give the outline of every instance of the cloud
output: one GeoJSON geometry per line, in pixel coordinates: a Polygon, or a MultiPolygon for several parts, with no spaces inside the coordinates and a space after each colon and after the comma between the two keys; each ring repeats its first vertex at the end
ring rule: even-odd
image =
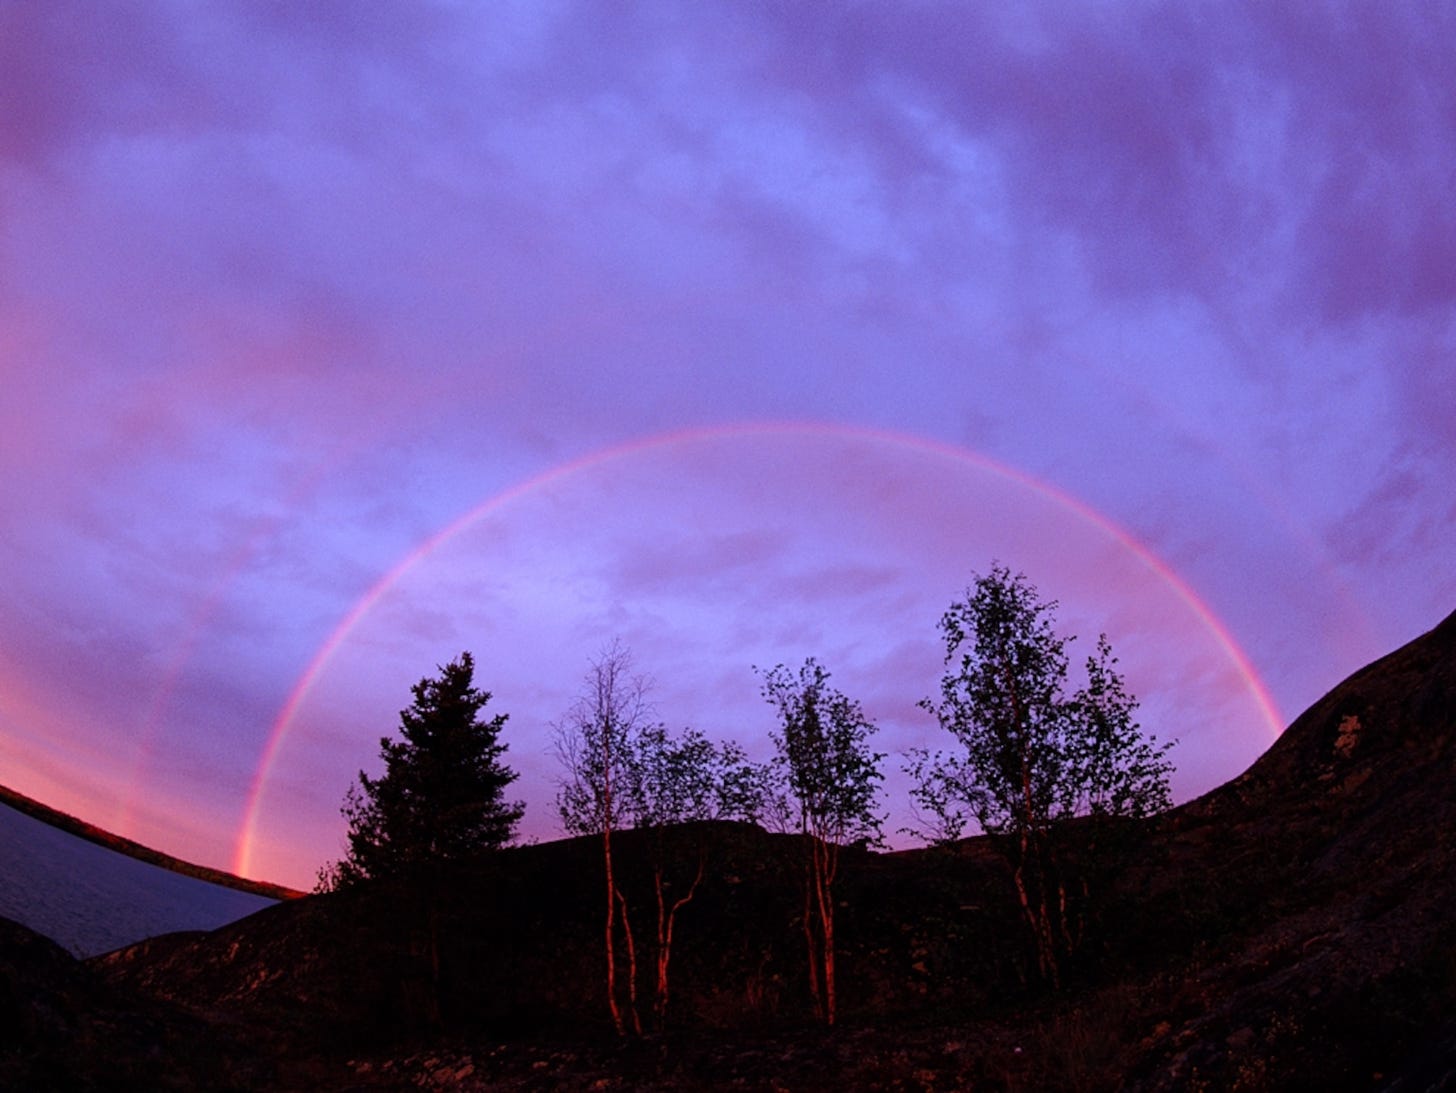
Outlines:
{"type": "MultiPolygon", "coordinates": [[[[298,679],[353,608],[421,544],[493,497],[514,497],[400,580],[351,671],[404,688],[463,640],[489,660],[527,735],[546,722],[594,640],[618,631],[657,657],[685,717],[716,717],[753,661],[818,652],[887,712],[946,599],[989,552],[1077,589],[1116,586],[1125,599],[1083,609],[1137,635],[1152,602],[1081,556],[1049,496],[1058,491],[1092,506],[1185,577],[1295,708],[1391,641],[1429,624],[1431,596],[1456,595],[1439,546],[1449,527],[1456,224],[1449,206],[1456,87],[1446,74],[1450,16],[1393,7],[954,5],[459,5],[127,4],[55,2],[0,11],[0,298],[1,646],[13,650],[2,708],[24,713],[83,668],[94,673],[23,734],[45,786],[67,785],[60,756],[78,757],[68,793],[124,798],[131,769],[107,773],[100,726],[126,725],[166,754],[179,802],[218,793],[202,842],[240,811],[236,788],[298,679]],[[1039,502],[868,444],[684,443],[621,477],[566,474],[562,491],[510,491],[590,455],[674,431],[765,420],[824,422],[960,445],[1048,485],[1039,502]],[[211,689],[228,696],[193,742],[187,713],[211,689]]],[[[330,754],[349,719],[318,710],[321,743],[285,781],[362,761],[330,754]]],[[[402,699],[381,693],[364,751],[402,699]]]]}

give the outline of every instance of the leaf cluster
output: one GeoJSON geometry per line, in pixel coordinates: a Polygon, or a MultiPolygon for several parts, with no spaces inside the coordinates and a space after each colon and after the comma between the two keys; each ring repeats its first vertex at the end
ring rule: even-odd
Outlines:
{"type": "Polygon", "coordinates": [[[794,673],[781,664],[763,674],[763,696],[778,712],[780,730],[772,734],[777,753],[773,763],[773,782],[780,789],[774,802],[781,826],[796,826],[801,832],[830,843],[841,844],[863,840],[878,844],[883,820],[876,812],[883,754],[872,751],[868,742],[876,728],[857,702],[829,685],[830,673],[811,657],[794,673]]]}
{"type": "Polygon", "coordinates": [[[1142,817],[1170,807],[1168,744],[1144,735],[1134,716],[1137,704],[1124,685],[1105,634],[1099,637],[1095,654],[1086,659],[1086,685],[1068,693],[1068,641],[1053,629],[1056,601],[1043,601],[1025,576],[997,564],[948,609],[940,623],[946,662],[938,700],[921,703],[960,744],[959,754],[910,752],[907,770],[915,784],[910,793],[935,841],[963,837],[972,821],[989,834],[1036,832],[1073,815],[1142,817]]]}
{"type": "Polygon", "coordinates": [[[564,829],[571,834],[595,834],[609,828],[661,828],[697,821],[720,819],[756,819],[763,806],[763,779],[740,746],[730,741],[719,745],[691,727],[675,734],[657,719],[648,698],[649,681],[631,673],[627,653],[616,645],[594,664],[582,693],[556,729],[556,751],[563,772],[556,803],[564,829]]]}

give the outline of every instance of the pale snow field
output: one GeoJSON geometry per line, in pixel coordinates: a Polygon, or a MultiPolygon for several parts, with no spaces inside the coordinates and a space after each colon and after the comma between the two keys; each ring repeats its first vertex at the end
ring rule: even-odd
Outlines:
{"type": "Polygon", "coordinates": [[[0,805],[0,914],[53,939],[79,957],[100,954],[149,937],[180,930],[211,930],[277,902],[175,873],[122,855],[57,829],[5,805],[0,805]]]}

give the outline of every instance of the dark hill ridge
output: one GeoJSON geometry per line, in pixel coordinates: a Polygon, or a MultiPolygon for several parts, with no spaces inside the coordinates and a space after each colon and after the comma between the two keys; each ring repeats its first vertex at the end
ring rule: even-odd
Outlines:
{"type": "Polygon", "coordinates": [[[0,918],[0,1090],[106,1090],[129,1091],[247,1090],[272,1086],[271,1067],[231,1037],[225,1027],[110,985],[96,971],[75,959],[57,944],[11,921],[0,918]]]}
{"type": "Polygon", "coordinates": [[[1294,802],[1321,808],[1337,801],[1336,811],[1347,812],[1354,803],[1401,792],[1401,781],[1421,780],[1426,760],[1451,759],[1456,733],[1456,616],[1454,612],[1432,631],[1358,671],[1301,715],[1245,774],[1177,811],[1198,816],[1279,808],[1294,802]],[[1326,793],[1309,792],[1312,782],[1326,793]],[[1362,794],[1362,781],[1375,778],[1362,794]]]}
{"type": "MultiPolygon", "coordinates": [[[[1147,1021],[1160,1009],[1169,1027],[1130,1062],[1145,1088],[1180,1089],[1204,1081],[1216,1088],[1438,1088],[1414,1072],[1396,1083],[1403,1068],[1425,1065],[1456,1083],[1456,916],[1456,623],[1454,614],[1436,629],[1358,672],[1306,711],[1244,776],[1162,818],[1164,863],[1124,899],[1142,902],[1141,919],[1179,921],[1182,947],[1192,958],[1183,976],[1155,975],[1143,982],[1147,1021]]],[[[1163,952],[1168,967],[1182,958],[1178,947],[1163,952]]]]}
{"type": "MultiPolygon", "coordinates": [[[[1456,616],[1353,676],[1301,716],[1249,771],[1231,783],[1128,834],[1127,865],[1107,883],[1098,942],[1055,997],[1027,988],[1020,934],[996,857],[981,838],[951,850],[847,855],[842,881],[841,1028],[826,1034],[808,1022],[795,913],[796,841],[738,824],[705,829],[713,857],[702,891],[683,913],[674,959],[676,1027],[665,1036],[620,1045],[608,1034],[601,982],[598,845],[589,839],[518,848],[454,871],[443,881],[434,919],[440,944],[442,1027],[424,1021],[430,988],[422,910],[421,893],[385,887],[284,903],[210,934],[166,937],[88,962],[113,996],[218,1030],[221,1059],[236,1035],[278,1066],[269,1074],[227,1062],[229,1080],[272,1088],[1116,1090],[1378,1089],[1401,1093],[1456,1086],[1456,616]]],[[[622,837],[623,871],[640,886],[640,840],[622,837]]],[[[635,921],[644,937],[652,927],[645,903],[635,921]]]]}

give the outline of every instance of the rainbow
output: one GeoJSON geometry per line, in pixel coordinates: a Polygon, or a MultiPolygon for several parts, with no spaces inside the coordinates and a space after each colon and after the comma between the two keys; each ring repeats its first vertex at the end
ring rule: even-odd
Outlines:
{"type": "Polygon", "coordinates": [[[1129,553],[1175,594],[1213,638],[1238,672],[1273,736],[1282,732],[1283,720],[1264,682],[1225,625],[1183,579],[1147,547],[1105,515],[1053,485],[973,451],[942,442],[882,429],[826,423],[758,422],[683,429],[656,434],[597,450],[557,465],[489,497],[425,539],[404,556],[355,602],[314,654],[287,697],[271,729],[253,775],[237,840],[231,872],[244,877],[250,874],[257,827],[269,779],[298,712],[334,656],[360,622],[407,572],[467,527],[535,491],[579,473],[639,454],[699,441],[763,436],[818,437],[876,443],[957,461],[1032,491],[1101,531],[1129,553]]]}

